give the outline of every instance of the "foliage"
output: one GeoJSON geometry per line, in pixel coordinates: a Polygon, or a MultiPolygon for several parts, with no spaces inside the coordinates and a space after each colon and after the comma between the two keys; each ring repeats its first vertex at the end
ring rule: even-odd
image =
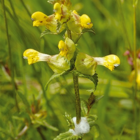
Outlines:
{"type": "MultiPolygon", "coordinates": [[[[66,131],[66,135],[72,140],[74,136],[67,132],[67,122],[64,116],[64,112],[68,112],[71,116],[75,116],[75,106],[72,77],[71,74],[66,75],[63,73],[51,77],[53,72],[49,68],[47,64],[43,62],[37,63],[29,67],[27,63],[23,58],[22,55],[25,49],[32,48],[49,54],[54,55],[58,52],[57,44],[62,37],[63,32],[59,35],[49,34],[44,27],[36,28],[32,26],[31,15],[34,12],[38,10],[50,14],[52,13],[52,5],[44,1],[33,0],[34,2],[30,0],[25,2],[24,0],[19,1],[5,0],[5,5],[8,28],[8,33],[11,51],[11,58],[9,55],[8,41],[6,35],[6,31],[3,12],[2,1],[0,3],[0,15],[1,19],[0,40],[0,117],[0,140],[6,140],[15,139],[23,130],[25,126],[29,127],[24,135],[18,137],[18,139],[25,140],[23,139],[30,140],[28,139],[40,140],[61,138],[65,135],[59,133],[66,131]],[[31,116],[35,118],[34,124],[32,121],[31,116]],[[14,80],[13,83],[11,78],[12,72],[14,80]],[[10,67],[10,60],[12,60],[12,67],[10,67]],[[45,93],[45,84],[48,90],[45,93]],[[47,80],[49,84],[46,85],[47,80]]],[[[102,0],[97,1],[95,0],[89,1],[71,0],[74,9],[76,9],[81,15],[84,13],[88,14],[91,18],[94,30],[83,30],[83,34],[76,47],[81,51],[95,57],[98,56],[104,56],[110,54],[114,54],[118,55],[121,61],[121,65],[112,72],[101,66],[97,66],[96,72],[98,73],[98,85],[96,88],[97,80],[97,74],[93,75],[95,78],[79,73],[79,82],[80,94],[82,99],[81,103],[83,115],[86,116],[90,108],[90,113],[88,119],[89,123],[93,126],[90,133],[84,135],[83,140],[94,139],[100,140],[109,139],[107,140],[117,139],[130,140],[135,138],[135,128],[136,118],[139,118],[138,114],[135,114],[134,105],[135,99],[133,95],[134,91],[133,82],[128,80],[132,67],[127,62],[127,58],[124,57],[124,52],[133,48],[133,34],[132,30],[133,24],[133,7],[131,1],[122,1],[102,0]],[[98,98],[102,97],[104,95],[102,99],[98,102],[98,98]],[[90,94],[96,89],[96,93],[90,94]],[[94,103],[94,95],[96,97],[94,103]],[[94,31],[96,34],[93,36],[94,31]]],[[[136,14],[137,43],[136,44],[138,50],[140,45],[139,34],[140,29],[139,22],[139,15],[136,14]]],[[[136,13],[139,13],[140,8],[140,4],[137,4],[136,13]]],[[[140,124],[137,122],[137,128],[139,128],[140,124]]],[[[140,94],[140,90],[137,90],[138,95],[140,94]]],[[[138,101],[135,105],[139,106],[138,101]]]]}

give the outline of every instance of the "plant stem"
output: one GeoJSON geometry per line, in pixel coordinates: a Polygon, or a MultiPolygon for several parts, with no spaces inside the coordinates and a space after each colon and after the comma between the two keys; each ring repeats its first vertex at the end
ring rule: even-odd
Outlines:
{"type": "Polygon", "coordinates": [[[73,74],[73,79],[75,92],[76,104],[76,120],[77,124],[80,122],[81,118],[81,108],[80,101],[79,88],[78,81],[78,77],[74,72],[73,74]]]}
{"type": "MultiPolygon", "coordinates": [[[[76,121],[78,125],[81,119],[81,108],[80,99],[79,90],[78,79],[78,75],[74,73],[73,74],[73,80],[75,92],[76,104],[76,121]]],[[[71,32],[68,28],[67,26],[67,31],[68,37],[72,40],[71,32]]]]}
{"type": "Polygon", "coordinates": [[[137,81],[136,83],[137,75],[137,65],[136,50],[136,4],[137,6],[136,0],[133,0],[133,13],[134,11],[133,16],[133,39],[134,43],[133,41],[134,45],[133,43],[134,57],[134,63],[135,73],[134,88],[134,96],[133,100],[134,108],[134,114],[135,122],[134,126],[135,132],[135,140],[138,140],[139,139],[138,128],[138,115],[137,117],[138,114],[137,109],[138,111],[137,104],[137,99],[136,101],[137,95],[137,81]]]}
{"type": "Polygon", "coordinates": [[[17,109],[19,112],[19,108],[16,95],[16,87],[17,89],[16,84],[14,80],[14,71],[12,67],[12,55],[10,43],[9,35],[8,31],[8,27],[6,15],[5,8],[4,0],[2,0],[2,2],[3,12],[5,25],[6,33],[7,40],[9,53],[9,58],[10,68],[11,74],[11,78],[13,89],[14,94],[15,98],[15,101],[17,109]]]}

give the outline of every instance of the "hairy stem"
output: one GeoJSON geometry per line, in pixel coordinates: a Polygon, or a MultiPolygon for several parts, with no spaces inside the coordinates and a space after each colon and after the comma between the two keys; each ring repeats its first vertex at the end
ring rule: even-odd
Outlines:
{"type": "MultiPolygon", "coordinates": [[[[78,125],[81,119],[81,108],[80,99],[79,90],[78,79],[78,75],[74,73],[73,74],[73,80],[75,93],[76,103],[76,121],[78,125]]],[[[71,32],[68,28],[67,26],[67,33],[69,38],[72,39],[71,32]]]]}
{"type": "Polygon", "coordinates": [[[81,109],[80,100],[79,89],[78,80],[78,76],[75,74],[73,74],[73,79],[75,92],[76,104],[76,120],[77,124],[80,122],[81,118],[81,109]]]}
{"type": "Polygon", "coordinates": [[[13,90],[15,98],[15,102],[18,112],[19,110],[19,108],[16,95],[16,87],[17,89],[16,84],[14,80],[14,71],[12,67],[12,54],[11,49],[9,36],[8,27],[6,15],[5,8],[4,0],[2,0],[3,13],[4,17],[5,26],[6,32],[7,41],[9,53],[9,63],[10,65],[11,79],[13,87],[13,90]]]}

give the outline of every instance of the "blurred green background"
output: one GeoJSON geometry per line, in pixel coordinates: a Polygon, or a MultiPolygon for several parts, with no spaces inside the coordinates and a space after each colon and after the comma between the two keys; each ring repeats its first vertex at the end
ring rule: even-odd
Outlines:
{"type": "MultiPolygon", "coordinates": [[[[63,33],[56,35],[46,35],[40,39],[41,32],[45,30],[45,27],[33,27],[32,22],[30,17],[33,12],[40,11],[48,15],[53,14],[53,6],[45,0],[40,1],[38,0],[14,0],[16,1],[9,0],[5,0],[5,7],[8,26],[10,47],[9,49],[8,44],[4,19],[2,0],[0,2],[0,82],[0,140],[9,140],[15,138],[21,131],[25,125],[29,125],[29,128],[25,134],[17,139],[24,140],[50,140],[56,137],[59,133],[67,131],[68,127],[64,115],[65,111],[73,117],[75,116],[75,98],[73,86],[72,75],[70,74],[63,76],[52,81],[46,93],[43,88],[53,73],[52,71],[45,62],[36,63],[32,65],[28,65],[26,60],[23,59],[23,53],[26,49],[31,48],[51,55],[59,53],[57,45],[59,41],[63,39],[63,33]],[[47,125],[42,126],[38,124],[32,125],[29,122],[31,121],[29,115],[29,108],[42,115],[46,116],[45,121],[59,130],[54,132],[55,128],[51,128],[47,125]],[[16,89],[14,89],[11,80],[11,73],[14,72],[14,78],[16,85],[16,89]],[[10,69],[10,60],[12,60],[12,69],[10,69]],[[11,49],[11,56],[8,54],[11,49]],[[44,94],[47,98],[47,102],[46,100],[44,94]]],[[[102,66],[98,66],[96,71],[98,72],[99,81],[95,95],[99,96],[104,94],[104,97],[97,103],[93,105],[90,114],[98,114],[98,124],[100,128],[100,135],[97,139],[94,133],[95,129],[91,129],[90,133],[85,135],[84,140],[132,140],[135,136],[135,120],[133,102],[134,102],[133,83],[129,82],[128,78],[131,72],[131,68],[128,63],[127,59],[124,55],[124,52],[129,49],[133,49],[133,1],[115,0],[116,1],[108,0],[71,0],[74,9],[77,10],[80,15],[85,14],[89,15],[93,23],[93,27],[96,33],[94,36],[92,33],[85,33],[78,42],[78,47],[81,52],[84,52],[92,56],[101,57],[112,53],[118,55],[122,63],[112,72],[102,66]]],[[[87,79],[79,78],[81,99],[88,99],[89,96],[94,87],[93,83],[87,79]]],[[[137,4],[136,13],[137,39],[137,49],[140,48],[140,26],[139,22],[140,4],[137,4]]],[[[137,125],[139,129],[140,124],[137,125]]]]}

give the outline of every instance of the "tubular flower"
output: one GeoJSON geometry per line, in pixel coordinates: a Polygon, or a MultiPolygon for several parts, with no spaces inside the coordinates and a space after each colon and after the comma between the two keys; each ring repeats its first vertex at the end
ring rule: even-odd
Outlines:
{"type": "Polygon", "coordinates": [[[81,24],[82,28],[88,28],[88,29],[92,27],[93,25],[91,22],[91,20],[88,15],[84,14],[81,16],[80,15],[81,24]]]}
{"type": "Polygon", "coordinates": [[[50,55],[41,53],[33,49],[28,49],[24,51],[23,56],[25,59],[28,59],[28,63],[29,65],[35,63],[39,61],[48,61],[49,60],[51,56],[50,55]]]}
{"type": "Polygon", "coordinates": [[[70,67],[67,61],[62,56],[58,54],[56,55],[51,55],[53,56],[46,54],[44,54],[32,49],[28,49],[24,51],[23,55],[25,59],[28,59],[28,63],[29,65],[40,61],[46,61],[52,70],[56,73],[60,73],[64,71],[67,71],[70,67]]]}
{"type": "Polygon", "coordinates": [[[66,6],[57,2],[58,3],[55,3],[53,8],[55,13],[55,19],[57,20],[62,24],[68,20],[70,15],[70,12],[66,6]]]}
{"type": "Polygon", "coordinates": [[[59,47],[60,53],[58,53],[62,56],[64,56],[67,60],[71,60],[73,58],[74,54],[74,53],[76,49],[75,45],[73,41],[67,37],[65,40],[65,42],[62,40],[60,40],[58,44],[58,49],[59,47]]]}
{"type": "Polygon", "coordinates": [[[120,60],[117,56],[112,54],[113,55],[109,55],[104,57],[92,57],[86,54],[79,52],[81,53],[78,53],[75,63],[75,66],[77,70],[78,71],[84,74],[90,75],[94,75],[95,71],[97,65],[102,65],[106,67],[112,71],[114,68],[115,67],[119,65],[120,64],[120,60]]]}
{"type": "Polygon", "coordinates": [[[48,16],[43,13],[38,11],[38,12],[33,13],[31,17],[31,18],[33,22],[33,26],[46,26],[46,28],[52,32],[57,32],[57,20],[55,19],[55,15],[54,14],[49,16],[48,16]]]}
{"type": "Polygon", "coordinates": [[[106,67],[112,71],[113,69],[114,71],[114,67],[116,67],[120,65],[120,60],[118,56],[111,54],[112,55],[108,55],[104,57],[94,57],[94,59],[97,63],[98,65],[102,65],[106,67]]]}

